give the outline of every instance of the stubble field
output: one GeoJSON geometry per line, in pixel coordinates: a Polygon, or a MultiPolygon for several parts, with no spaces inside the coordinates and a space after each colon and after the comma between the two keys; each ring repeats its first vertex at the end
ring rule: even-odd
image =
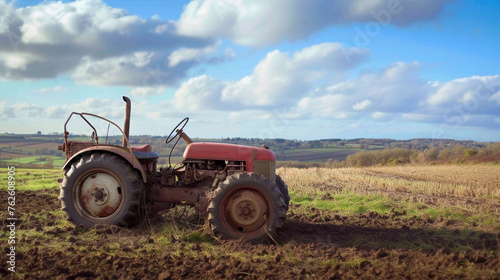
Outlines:
{"type": "Polygon", "coordinates": [[[76,228],[64,219],[64,215],[60,210],[59,193],[56,178],[62,175],[55,171],[17,170],[16,213],[19,219],[16,231],[16,274],[7,270],[8,233],[6,226],[7,194],[5,185],[7,170],[1,173],[2,190],[0,196],[4,224],[1,236],[3,250],[0,256],[0,278],[25,279],[387,279],[391,278],[402,279],[500,279],[500,166],[474,165],[458,166],[411,166],[331,169],[303,169],[281,168],[277,171],[288,185],[292,200],[285,225],[278,235],[278,239],[265,244],[251,244],[240,241],[222,241],[212,236],[207,226],[194,220],[189,209],[179,208],[150,219],[133,228],[107,227],[87,230],[76,228]]]}

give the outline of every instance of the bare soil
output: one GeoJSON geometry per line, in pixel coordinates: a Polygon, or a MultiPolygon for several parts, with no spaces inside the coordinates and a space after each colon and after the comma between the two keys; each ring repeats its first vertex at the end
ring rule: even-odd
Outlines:
{"type": "MultiPolygon", "coordinates": [[[[427,217],[408,217],[402,213],[381,214],[373,212],[351,216],[345,216],[327,211],[315,209],[302,210],[303,206],[291,204],[287,220],[276,241],[265,244],[253,244],[240,241],[222,241],[206,236],[198,240],[182,238],[174,234],[165,237],[168,242],[151,233],[151,224],[166,222],[161,217],[150,220],[149,225],[143,224],[135,228],[105,227],[93,230],[95,238],[88,240],[89,231],[67,224],[58,227],[60,203],[54,190],[17,192],[16,211],[23,219],[18,223],[16,251],[16,274],[7,271],[7,238],[9,233],[4,225],[0,235],[4,249],[0,257],[0,278],[23,279],[392,279],[500,279],[499,243],[497,233],[465,225],[459,221],[447,220],[441,217],[434,219],[427,217]],[[457,244],[462,244],[464,249],[457,248],[457,244]]],[[[194,225],[193,232],[203,232],[206,227],[194,225]]],[[[6,201],[6,193],[1,193],[1,201],[6,201]]]]}

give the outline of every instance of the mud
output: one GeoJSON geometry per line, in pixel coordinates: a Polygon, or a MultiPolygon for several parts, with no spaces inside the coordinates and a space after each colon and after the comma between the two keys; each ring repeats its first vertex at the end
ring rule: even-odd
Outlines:
{"type": "MultiPolygon", "coordinates": [[[[219,241],[206,234],[206,227],[184,220],[176,220],[180,228],[187,224],[194,234],[180,234],[172,233],[162,238],[150,232],[159,223],[169,222],[164,218],[157,217],[138,227],[129,229],[114,227],[105,227],[89,231],[61,222],[60,203],[54,191],[26,192],[17,193],[16,212],[22,217],[17,226],[16,263],[16,273],[7,272],[7,239],[9,232],[4,223],[1,239],[4,249],[0,257],[0,278],[23,279],[392,279],[499,279],[500,275],[499,243],[497,233],[481,228],[475,228],[462,222],[443,218],[411,217],[395,211],[385,214],[370,212],[353,216],[345,216],[314,208],[303,211],[303,206],[291,204],[286,224],[275,241],[264,244],[252,244],[239,241],[219,241]]],[[[1,194],[2,201],[6,201],[6,194],[1,194]]]]}

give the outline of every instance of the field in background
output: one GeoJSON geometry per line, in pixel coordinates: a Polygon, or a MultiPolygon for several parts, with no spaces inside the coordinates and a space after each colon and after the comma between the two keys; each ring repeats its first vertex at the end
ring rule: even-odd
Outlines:
{"type": "MultiPolygon", "coordinates": [[[[128,229],[113,227],[86,230],[75,227],[65,219],[58,200],[59,191],[57,180],[62,174],[56,170],[16,169],[16,211],[21,221],[17,230],[18,276],[38,278],[60,277],[65,278],[153,278],[164,279],[191,278],[261,279],[268,278],[295,279],[366,278],[370,279],[405,278],[465,278],[498,279],[500,275],[499,237],[500,227],[500,166],[484,165],[443,165],[439,166],[408,166],[328,169],[324,168],[299,169],[295,168],[280,168],[276,171],[288,185],[291,197],[287,220],[275,243],[263,244],[249,244],[238,241],[221,241],[214,237],[206,225],[193,220],[192,211],[182,207],[145,221],[135,228],[128,229]]],[[[5,185],[1,186],[0,201],[6,201],[5,185]]],[[[0,262],[6,264],[6,255],[1,253],[0,262]]],[[[6,182],[6,172],[1,172],[0,180],[6,182]]],[[[7,271],[0,269],[0,277],[7,277],[7,271]]]]}
{"type": "MultiPolygon", "coordinates": [[[[0,166],[6,166],[10,164],[16,164],[28,168],[61,168],[65,162],[65,158],[63,153],[56,148],[64,142],[52,142],[24,141],[0,141],[0,166]]],[[[279,151],[275,151],[277,159],[280,161],[321,162],[325,162],[329,160],[334,160],[343,161],[350,155],[355,153],[360,149],[345,147],[331,147],[319,148],[296,148],[279,151]]],[[[170,145],[166,145],[161,141],[150,139],[145,139],[137,138],[133,145],[141,145],[152,142],[154,151],[160,152],[159,166],[168,165],[168,157],[170,153],[170,145]]],[[[171,165],[182,162],[182,154],[185,147],[185,143],[180,143],[174,151],[170,160],[171,165]]],[[[204,139],[196,139],[194,141],[225,142],[224,140],[204,139]]],[[[260,146],[258,143],[253,146],[260,146]]]]}
{"type": "Polygon", "coordinates": [[[496,165],[442,165],[426,166],[407,165],[403,166],[353,168],[338,168],[334,169],[320,168],[305,169],[283,168],[277,170],[293,189],[302,193],[313,193],[323,189],[331,189],[335,191],[377,194],[379,195],[400,193],[410,195],[428,195],[437,197],[450,198],[454,197],[461,198],[483,198],[500,199],[500,166],[496,165]]]}
{"type": "MultiPolygon", "coordinates": [[[[242,138],[201,139],[194,138],[194,142],[216,142],[259,147],[263,145],[268,147],[276,154],[277,166],[306,168],[313,167],[340,167],[415,164],[472,163],[500,163],[500,143],[487,142],[483,143],[466,140],[462,141],[446,139],[418,139],[404,140],[382,139],[340,139],[302,140],[242,138]]],[[[58,146],[63,143],[62,135],[56,134],[45,135],[39,134],[30,135],[0,134],[0,168],[13,164],[27,168],[60,168],[65,162],[64,152],[58,150],[58,146]]],[[[175,164],[182,161],[182,156],[186,145],[182,140],[172,149],[172,143],[165,145],[165,137],[157,136],[130,136],[131,146],[152,145],[152,150],[159,153],[158,166],[167,166],[171,155],[170,163],[175,164]]],[[[103,138],[101,134],[100,140],[112,145],[121,145],[121,137],[111,136],[103,138]]],[[[90,136],[70,134],[70,141],[89,141],[90,136]]]]}

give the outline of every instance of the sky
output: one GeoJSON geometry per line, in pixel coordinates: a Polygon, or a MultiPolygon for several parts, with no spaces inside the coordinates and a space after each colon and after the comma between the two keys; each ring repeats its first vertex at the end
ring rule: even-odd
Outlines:
{"type": "MultiPolygon", "coordinates": [[[[185,117],[191,118],[184,131],[194,138],[281,138],[298,140],[372,138],[410,139],[425,138],[489,141],[500,141],[500,2],[493,0],[354,0],[350,1],[330,0],[253,0],[132,1],[104,0],[52,1],[0,0],[0,133],[62,133],[70,112],[85,112],[100,115],[122,126],[124,111],[123,95],[132,99],[131,135],[166,135],[185,117]]],[[[67,130],[74,134],[91,133],[83,121],[72,117],[67,130]]],[[[98,130],[107,130],[106,125],[98,124],[98,130]]]]}

